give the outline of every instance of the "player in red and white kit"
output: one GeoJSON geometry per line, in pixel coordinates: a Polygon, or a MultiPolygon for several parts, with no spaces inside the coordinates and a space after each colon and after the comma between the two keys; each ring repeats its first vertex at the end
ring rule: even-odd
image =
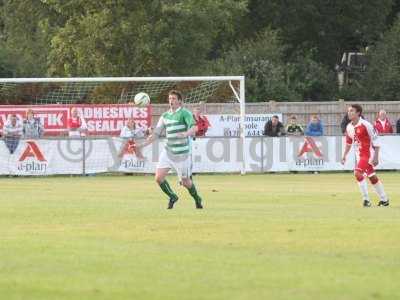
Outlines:
{"type": "Polygon", "coordinates": [[[374,167],[378,165],[379,161],[379,154],[380,146],[378,142],[378,137],[372,125],[361,117],[362,111],[362,107],[357,104],[350,106],[348,113],[349,118],[351,122],[347,125],[346,134],[346,145],[342,160],[343,165],[353,144],[355,145],[356,157],[356,167],[354,171],[355,176],[358,182],[363,199],[363,205],[366,207],[372,206],[369,198],[367,182],[365,177],[368,177],[380,199],[378,206],[389,206],[389,201],[385,193],[383,185],[376,175],[374,167]]]}

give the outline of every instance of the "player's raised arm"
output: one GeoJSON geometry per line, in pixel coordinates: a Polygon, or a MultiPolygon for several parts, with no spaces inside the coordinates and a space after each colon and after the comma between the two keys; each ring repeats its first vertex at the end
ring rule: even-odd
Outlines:
{"type": "Polygon", "coordinates": [[[147,146],[154,142],[157,138],[157,134],[156,136],[154,133],[152,134],[146,138],[146,139],[143,143],[139,144],[137,144],[138,149],[139,148],[142,148],[147,146]]]}
{"type": "Polygon", "coordinates": [[[162,132],[165,128],[165,123],[163,117],[161,116],[158,122],[156,127],[153,131],[148,137],[142,144],[137,145],[137,147],[142,148],[147,146],[154,142],[161,134],[162,132]]]}
{"type": "Polygon", "coordinates": [[[192,127],[185,132],[179,134],[179,136],[184,138],[187,137],[191,137],[195,136],[195,134],[197,131],[197,126],[194,126],[192,127]]]}

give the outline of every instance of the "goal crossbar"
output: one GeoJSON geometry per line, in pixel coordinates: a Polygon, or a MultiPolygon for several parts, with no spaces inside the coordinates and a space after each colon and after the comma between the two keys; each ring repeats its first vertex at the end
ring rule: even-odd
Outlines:
{"type": "Polygon", "coordinates": [[[55,78],[54,77],[48,78],[0,78],[0,83],[54,83],[77,82],[127,82],[134,81],[138,82],[155,81],[241,81],[246,78],[243,76],[189,76],[185,77],[75,77],[61,78],[62,77],[55,78]]]}

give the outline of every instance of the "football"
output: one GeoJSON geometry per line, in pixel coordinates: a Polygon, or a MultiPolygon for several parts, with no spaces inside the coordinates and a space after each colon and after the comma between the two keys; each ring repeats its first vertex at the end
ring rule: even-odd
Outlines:
{"type": "Polygon", "coordinates": [[[146,105],[150,104],[150,98],[148,94],[143,92],[139,92],[141,93],[136,94],[134,98],[134,103],[138,106],[148,106],[146,105]]]}

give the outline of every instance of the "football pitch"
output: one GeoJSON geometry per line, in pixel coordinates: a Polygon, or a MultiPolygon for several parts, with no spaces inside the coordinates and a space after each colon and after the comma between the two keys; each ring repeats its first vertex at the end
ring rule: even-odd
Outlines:
{"type": "Polygon", "coordinates": [[[379,173],[391,201],[391,207],[376,207],[377,196],[370,190],[374,205],[371,209],[361,207],[360,194],[351,174],[219,175],[201,175],[194,178],[204,199],[205,210],[196,210],[186,190],[177,186],[175,177],[169,177],[169,181],[181,197],[174,210],[166,210],[167,201],[150,176],[110,176],[27,178],[1,178],[0,211],[0,299],[146,299],[233,299],[325,299],[400,299],[400,173],[379,173]]]}

